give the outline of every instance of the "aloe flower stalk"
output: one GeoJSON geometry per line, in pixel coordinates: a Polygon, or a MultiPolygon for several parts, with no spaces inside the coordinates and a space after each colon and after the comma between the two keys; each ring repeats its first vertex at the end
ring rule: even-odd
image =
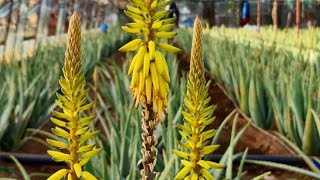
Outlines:
{"type": "Polygon", "coordinates": [[[182,158],[181,162],[184,167],[180,171],[176,176],[175,179],[214,179],[208,170],[211,168],[222,168],[223,166],[214,162],[203,160],[204,156],[211,153],[217,149],[220,145],[207,145],[206,141],[214,136],[216,131],[213,129],[208,129],[207,126],[213,122],[215,118],[211,117],[214,110],[214,105],[209,106],[210,98],[208,95],[208,87],[204,75],[204,66],[202,58],[202,30],[201,23],[198,17],[196,17],[194,26],[190,65],[190,70],[188,78],[187,90],[184,102],[184,110],[182,113],[184,117],[184,124],[178,124],[182,138],[182,139],[179,143],[180,146],[187,150],[187,152],[176,150],[172,150],[176,155],[182,158]]]}
{"type": "Polygon", "coordinates": [[[123,30],[132,34],[138,35],[138,38],[131,41],[119,49],[119,51],[127,52],[138,50],[129,67],[128,73],[132,78],[130,86],[137,108],[141,102],[144,109],[142,111],[142,142],[142,158],[139,162],[144,166],[141,172],[142,179],[154,179],[155,175],[154,168],[157,158],[157,153],[155,135],[155,131],[158,123],[162,121],[162,114],[166,112],[167,102],[167,98],[169,90],[169,85],[170,79],[168,67],[166,60],[160,49],[169,52],[177,53],[181,50],[165,42],[159,42],[160,39],[170,39],[176,36],[176,32],[170,32],[175,25],[175,18],[164,18],[172,11],[168,10],[165,10],[164,7],[172,3],[172,0],[165,1],[157,0],[131,0],[131,5],[127,5],[127,9],[124,11],[126,15],[134,21],[122,27],[123,30]]]}
{"type": "Polygon", "coordinates": [[[77,12],[75,12],[70,19],[70,25],[68,31],[67,49],[65,55],[65,61],[63,69],[63,76],[60,78],[59,83],[61,87],[62,94],[57,93],[57,97],[56,104],[63,110],[62,112],[54,111],[53,112],[54,117],[50,120],[57,126],[51,130],[56,135],[65,140],[61,141],[50,139],[45,140],[51,145],[63,151],[48,150],[48,153],[54,161],[67,163],[70,169],[61,169],[48,178],[48,180],[58,180],[67,176],[68,180],[76,180],[80,179],[91,180],[97,179],[90,173],[83,170],[83,166],[94,156],[100,152],[101,148],[95,148],[95,144],[86,144],[87,140],[97,135],[98,131],[90,132],[89,126],[95,116],[83,117],[83,112],[91,109],[94,103],[88,103],[87,96],[89,89],[86,88],[86,83],[82,67],[81,59],[82,54],[81,47],[81,33],[80,18],[77,12]]]}

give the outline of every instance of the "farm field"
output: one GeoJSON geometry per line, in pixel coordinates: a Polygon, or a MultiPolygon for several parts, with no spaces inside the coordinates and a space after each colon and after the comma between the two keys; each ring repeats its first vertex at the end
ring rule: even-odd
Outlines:
{"type": "Polygon", "coordinates": [[[210,180],[214,179],[257,180],[309,180],[320,179],[320,32],[317,11],[320,6],[320,1],[252,1],[248,0],[211,2],[174,0],[86,1],[5,1],[0,1],[0,27],[3,31],[0,47],[0,180],[43,180],[121,180],[156,180],[210,180]]]}

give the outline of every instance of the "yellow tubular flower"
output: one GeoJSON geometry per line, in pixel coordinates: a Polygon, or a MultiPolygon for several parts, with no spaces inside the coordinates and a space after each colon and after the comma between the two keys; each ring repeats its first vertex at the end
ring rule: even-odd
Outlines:
{"type": "Polygon", "coordinates": [[[142,159],[138,162],[142,164],[143,168],[140,172],[143,180],[149,180],[154,179],[156,174],[153,170],[157,159],[157,152],[155,136],[155,131],[158,124],[161,120],[161,114],[166,112],[167,103],[167,99],[169,88],[170,77],[167,63],[164,56],[160,51],[160,49],[170,52],[176,53],[181,50],[164,42],[159,42],[160,39],[169,39],[175,37],[176,33],[174,32],[169,32],[174,26],[175,18],[164,19],[170,12],[170,10],[164,10],[164,7],[172,3],[172,0],[130,0],[131,5],[127,5],[127,9],[124,11],[127,16],[131,18],[134,22],[133,22],[121,27],[126,32],[138,35],[138,38],[131,41],[119,49],[119,51],[127,52],[132,51],[137,51],[129,66],[128,75],[132,76],[131,84],[130,86],[137,108],[141,102],[144,109],[142,111],[142,129],[143,131],[141,135],[142,139],[142,159]]]}
{"type": "Polygon", "coordinates": [[[85,179],[96,179],[89,173],[82,170],[82,166],[86,164],[90,158],[99,153],[102,150],[99,148],[95,148],[95,144],[85,144],[86,140],[96,135],[99,131],[90,132],[89,125],[94,118],[94,116],[85,117],[81,117],[82,113],[92,108],[93,104],[88,102],[86,97],[89,89],[86,89],[86,83],[82,67],[81,58],[82,54],[81,47],[81,34],[80,17],[76,11],[71,18],[68,33],[67,49],[65,55],[65,61],[63,69],[63,76],[60,78],[59,83],[61,87],[62,94],[57,93],[58,98],[56,101],[57,104],[64,112],[52,111],[55,117],[50,120],[58,126],[52,129],[53,133],[61,138],[65,139],[65,141],[58,141],[50,139],[46,139],[47,143],[59,149],[65,150],[62,152],[52,150],[48,150],[48,154],[56,161],[61,162],[65,161],[69,165],[70,169],[61,169],[48,178],[51,180],[56,180],[63,179],[63,177],[67,177],[72,180],[85,179]]]}
{"type": "Polygon", "coordinates": [[[131,0],[132,5],[127,5],[127,10],[125,10],[125,14],[135,22],[133,22],[121,27],[124,31],[144,37],[144,40],[138,38],[128,43],[118,50],[126,52],[139,50],[132,61],[129,69],[128,74],[132,76],[131,89],[136,103],[136,107],[141,103],[144,105],[151,105],[159,120],[161,121],[161,113],[166,112],[167,102],[168,88],[170,80],[167,63],[163,55],[159,50],[160,49],[170,52],[176,53],[180,51],[180,49],[166,43],[160,43],[158,39],[169,39],[175,37],[176,32],[169,32],[174,26],[175,18],[170,18],[164,19],[170,12],[170,10],[164,10],[164,7],[171,4],[173,0],[167,0],[163,1],[159,0],[131,0]]]}
{"type": "Polygon", "coordinates": [[[202,160],[204,156],[211,153],[219,147],[219,145],[206,145],[206,141],[215,135],[215,130],[209,130],[205,127],[212,123],[214,119],[211,117],[214,110],[214,105],[209,106],[210,97],[208,95],[208,87],[204,75],[204,67],[202,59],[202,29],[200,19],[199,21],[198,16],[195,20],[193,34],[192,48],[190,64],[190,70],[188,78],[187,90],[184,102],[184,110],[182,113],[184,117],[184,124],[178,124],[182,138],[182,140],[178,143],[188,152],[184,152],[176,150],[173,151],[176,155],[182,158],[181,163],[184,166],[176,176],[175,179],[179,180],[184,178],[189,179],[205,179],[210,180],[214,177],[207,171],[212,168],[222,168],[222,165],[210,161],[202,160]]]}

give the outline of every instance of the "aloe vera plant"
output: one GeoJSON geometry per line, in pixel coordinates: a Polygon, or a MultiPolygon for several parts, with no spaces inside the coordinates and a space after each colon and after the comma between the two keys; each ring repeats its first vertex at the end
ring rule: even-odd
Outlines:
{"type": "Polygon", "coordinates": [[[205,155],[210,154],[217,149],[220,145],[206,145],[205,141],[211,138],[215,135],[215,129],[207,129],[205,128],[215,120],[211,116],[215,107],[213,105],[209,106],[210,98],[208,95],[208,86],[206,86],[206,81],[204,75],[204,67],[202,57],[202,29],[200,20],[196,17],[194,26],[191,57],[190,64],[190,69],[187,88],[187,92],[185,96],[183,116],[184,116],[184,124],[177,124],[180,130],[179,132],[183,138],[178,144],[189,151],[187,152],[176,150],[173,151],[176,155],[182,158],[181,162],[184,166],[174,179],[211,179],[215,178],[207,171],[212,168],[216,169],[223,168],[223,166],[215,162],[207,161],[203,159],[205,155]]]}
{"type": "MultiPolygon", "coordinates": [[[[2,150],[11,151],[21,146],[26,140],[26,135],[28,135],[26,131],[27,128],[35,128],[40,126],[45,120],[53,108],[54,94],[57,89],[54,80],[57,80],[56,74],[60,74],[60,70],[54,69],[46,70],[46,65],[39,63],[40,57],[44,54],[36,54],[39,59],[35,59],[29,62],[25,61],[18,63],[13,63],[9,65],[4,65],[1,67],[1,71],[4,76],[1,81],[7,82],[7,86],[3,92],[6,95],[2,99],[1,109],[8,109],[3,112],[3,117],[1,120],[2,123],[8,122],[8,126],[1,127],[4,131],[3,136],[0,136],[1,141],[0,145],[2,150]],[[46,77],[40,75],[46,73],[46,77]],[[38,68],[44,68],[37,70],[34,66],[38,68]],[[7,108],[4,104],[8,103],[7,108]],[[12,107],[9,111],[8,107],[12,107]],[[7,115],[5,119],[5,114],[7,115]]],[[[46,64],[47,65],[51,63],[52,67],[59,66],[59,62],[52,62],[46,64]]]]}
{"type": "Polygon", "coordinates": [[[139,176],[139,170],[136,165],[140,157],[139,144],[141,144],[141,140],[140,136],[141,132],[140,127],[142,123],[138,120],[141,119],[141,114],[134,107],[134,103],[130,95],[130,81],[126,73],[125,68],[120,68],[114,65],[110,65],[106,66],[102,65],[97,70],[99,82],[97,89],[97,117],[103,128],[102,129],[105,136],[100,136],[101,141],[105,151],[99,156],[99,159],[92,160],[88,163],[95,164],[99,162],[104,164],[103,168],[92,169],[100,175],[99,179],[114,179],[118,177],[133,179],[137,179],[139,176]]]}
{"type": "Polygon", "coordinates": [[[61,152],[52,150],[48,150],[48,154],[53,157],[51,158],[58,162],[65,161],[68,165],[70,169],[61,169],[48,178],[50,180],[56,180],[61,179],[65,176],[72,180],[76,180],[80,178],[93,180],[96,179],[90,172],[84,171],[82,167],[94,156],[100,152],[102,148],[96,148],[94,143],[86,144],[87,140],[97,135],[98,131],[91,132],[89,126],[95,116],[87,116],[83,117],[83,112],[93,108],[93,103],[89,103],[86,96],[89,91],[86,87],[86,83],[82,67],[81,32],[80,18],[76,11],[70,19],[70,25],[68,31],[68,41],[65,56],[65,61],[63,69],[63,77],[60,78],[59,83],[61,87],[62,93],[57,93],[57,99],[56,103],[64,112],[53,111],[54,118],[50,120],[57,126],[51,130],[55,135],[64,139],[66,141],[59,141],[51,139],[46,140],[49,144],[60,149],[66,149],[68,153],[61,152]]]}

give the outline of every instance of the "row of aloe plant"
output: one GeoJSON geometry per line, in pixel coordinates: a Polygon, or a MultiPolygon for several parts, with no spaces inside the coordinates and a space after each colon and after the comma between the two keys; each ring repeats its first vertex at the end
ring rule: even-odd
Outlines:
{"type": "MultiPolygon", "coordinates": [[[[138,110],[134,110],[134,103],[130,97],[130,81],[126,73],[128,66],[126,62],[122,68],[110,64],[104,65],[100,64],[96,69],[92,86],[97,95],[91,96],[91,101],[97,101],[96,112],[97,116],[96,121],[102,125],[102,129],[103,135],[100,135],[98,139],[92,140],[100,147],[104,147],[104,152],[93,158],[85,165],[85,170],[93,174],[99,179],[135,179],[139,178],[139,172],[140,168],[136,166],[138,160],[141,156],[139,152],[140,136],[140,120],[141,116],[138,110]]],[[[168,118],[164,118],[164,124],[157,129],[158,134],[157,138],[159,142],[157,148],[163,152],[159,155],[156,170],[161,173],[157,174],[156,179],[173,179],[174,175],[178,173],[179,169],[179,160],[173,155],[168,153],[177,148],[178,134],[178,130],[174,125],[181,122],[181,113],[186,83],[185,74],[179,79],[177,62],[173,55],[166,55],[170,72],[171,81],[176,82],[171,84],[169,96],[170,102],[168,109],[168,118]]],[[[270,164],[270,162],[245,161],[247,153],[247,149],[243,154],[234,154],[234,147],[241,136],[248,126],[247,125],[236,134],[236,126],[237,114],[233,122],[230,145],[223,156],[219,164],[224,165],[223,169],[209,172],[217,179],[241,179],[246,172],[243,172],[244,162],[263,165],[270,164]],[[233,163],[233,159],[237,158],[242,156],[240,165],[237,172],[234,172],[233,163]]],[[[317,178],[320,176],[309,171],[274,163],[272,167],[283,168],[298,172],[317,178]]],[[[216,135],[212,140],[211,144],[215,144],[226,123],[232,119],[231,117],[235,115],[233,111],[223,122],[218,129],[216,135]]],[[[23,175],[24,179],[30,179],[27,173],[19,163],[14,159],[23,175]]],[[[272,172],[267,172],[253,179],[260,179],[272,172]]],[[[47,176],[46,174],[40,173],[35,173],[31,176],[47,176]]],[[[131,59],[130,53],[127,59],[131,59]]]]}
{"type": "Polygon", "coordinates": [[[217,37],[221,36],[226,37],[229,39],[233,39],[239,43],[245,43],[249,42],[252,44],[263,44],[266,46],[273,46],[276,42],[276,48],[279,49],[283,48],[292,51],[297,54],[299,50],[310,51],[314,52],[319,51],[320,39],[319,33],[320,29],[314,27],[310,27],[307,29],[301,29],[297,35],[296,29],[288,29],[280,31],[274,32],[273,27],[269,26],[265,26],[258,31],[254,30],[255,29],[250,30],[246,28],[238,29],[235,32],[234,29],[228,28],[224,28],[214,27],[211,35],[217,37]]]}
{"type": "MultiPolygon", "coordinates": [[[[51,121],[58,126],[52,130],[60,138],[46,139],[49,144],[60,149],[67,149],[71,154],[49,150],[48,152],[55,161],[66,161],[70,169],[62,169],[53,174],[49,179],[60,179],[66,176],[70,179],[116,179],[136,179],[140,168],[135,166],[140,154],[136,143],[143,142],[139,137],[141,132],[138,119],[143,117],[133,108],[135,103],[128,98],[129,86],[129,81],[124,71],[112,66],[105,71],[103,67],[94,71],[93,88],[96,92],[91,101],[95,102],[100,101],[96,112],[98,119],[104,130],[108,140],[102,139],[100,143],[89,140],[89,144],[85,143],[89,138],[95,136],[97,132],[90,132],[90,123],[94,118],[81,112],[91,109],[94,103],[87,103],[85,84],[86,84],[82,67],[79,15],[73,14],[69,31],[68,44],[63,71],[64,75],[60,80],[62,91],[58,96],[57,105],[62,108],[63,112],[54,111],[55,118],[51,121]],[[99,157],[94,157],[100,150],[99,146],[105,146],[105,152],[99,157]],[[129,169],[125,164],[128,158],[132,159],[129,169]],[[106,104],[103,99],[108,100],[106,104]],[[115,70],[110,73],[110,69],[115,70]]],[[[164,167],[159,167],[162,163],[155,166],[155,170],[159,172],[155,178],[164,179],[172,179],[175,174],[177,180],[185,177],[195,179],[221,179],[224,173],[227,179],[240,179],[243,175],[242,170],[246,152],[244,154],[237,174],[233,175],[233,160],[234,156],[233,149],[242,134],[248,126],[248,124],[235,136],[237,114],[233,123],[230,145],[219,164],[207,160],[202,157],[215,150],[219,146],[210,144],[215,143],[226,122],[235,114],[233,113],[223,122],[216,132],[205,128],[209,124],[215,119],[211,117],[214,108],[208,105],[208,86],[205,81],[202,57],[202,38],[200,22],[197,18],[196,23],[190,70],[186,95],[182,96],[186,81],[182,79],[180,84],[178,80],[173,81],[178,83],[171,86],[175,90],[170,92],[171,105],[169,112],[177,112],[163,119],[162,131],[158,129],[160,136],[155,136],[161,142],[161,134],[163,139],[164,148],[185,159],[180,162],[184,166],[179,172],[179,164],[176,159],[165,151],[156,157],[159,161],[163,160],[164,167]],[[184,117],[184,124],[179,124],[181,139],[180,143],[181,147],[177,147],[179,137],[177,130],[172,122],[179,121],[181,113],[184,117]],[[212,172],[211,168],[223,168],[222,171],[212,172]],[[213,137],[212,142],[208,144],[204,141],[213,137]],[[182,108],[182,98],[185,102],[182,108]],[[177,138],[167,137],[172,135],[177,138]],[[174,120],[168,120],[172,116],[174,120]],[[172,173],[172,167],[176,167],[172,173]],[[197,154],[200,153],[200,160],[197,154]],[[168,143],[171,139],[173,143],[168,143]],[[183,113],[180,112],[183,107],[183,113]],[[177,103],[173,103],[177,99],[177,103]]],[[[173,59],[169,64],[172,78],[177,79],[177,64],[173,59]]],[[[155,148],[164,150],[159,142],[155,148]]],[[[25,171],[21,169],[26,179],[29,179],[25,171]]],[[[96,113],[89,110],[90,115],[96,113]]],[[[141,174],[143,179],[145,174],[141,174]]],[[[256,178],[261,178],[264,174],[256,178]]]]}
{"type": "MultiPolygon", "coordinates": [[[[205,45],[206,50],[205,59],[206,66],[209,72],[222,86],[229,98],[247,115],[259,126],[265,129],[270,129],[275,125],[279,132],[291,140],[306,153],[312,155],[316,155],[320,154],[320,146],[314,142],[318,141],[320,137],[315,125],[315,115],[320,113],[319,100],[320,96],[318,88],[319,86],[320,65],[316,57],[315,61],[308,61],[313,57],[306,55],[302,50],[299,54],[292,53],[291,49],[286,50],[284,47],[280,52],[276,50],[277,42],[272,47],[266,46],[262,43],[251,44],[243,40],[243,43],[234,40],[237,36],[234,37],[230,35],[218,37],[211,34],[218,33],[216,28],[211,31],[207,30],[205,45]]],[[[190,38],[190,32],[187,30],[180,30],[178,40],[183,48],[189,49],[185,39],[190,38]]],[[[229,29],[225,32],[236,34],[241,34],[242,30],[233,30],[229,29]]],[[[224,31],[223,29],[218,31],[224,31]]]]}
{"type": "MultiPolygon", "coordinates": [[[[35,54],[35,55],[24,60],[18,61],[13,61],[9,64],[2,64],[0,67],[0,80],[2,83],[0,98],[1,105],[0,106],[1,117],[0,124],[0,149],[7,151],[15,150],[28,140],[30,139],[29,135],[33,134],[32,130],[27,130],[30,128],[38,128],[47,120],[50,113],[55,107],[54,101],[56,92],[58,91],[58,75],[61,74],[61,69],[63,62],[65,43],[58,42],[52,45],[40,47],[35,54]]],[[[85,74],[91,74],[94,66],[101,58],[111,55],[123,42],[127,41],[131,38],[117,29],[112,29],[106,34],[95,32],[85,33],[83,41],[84,47],[84,62],[85,74]]]]}

